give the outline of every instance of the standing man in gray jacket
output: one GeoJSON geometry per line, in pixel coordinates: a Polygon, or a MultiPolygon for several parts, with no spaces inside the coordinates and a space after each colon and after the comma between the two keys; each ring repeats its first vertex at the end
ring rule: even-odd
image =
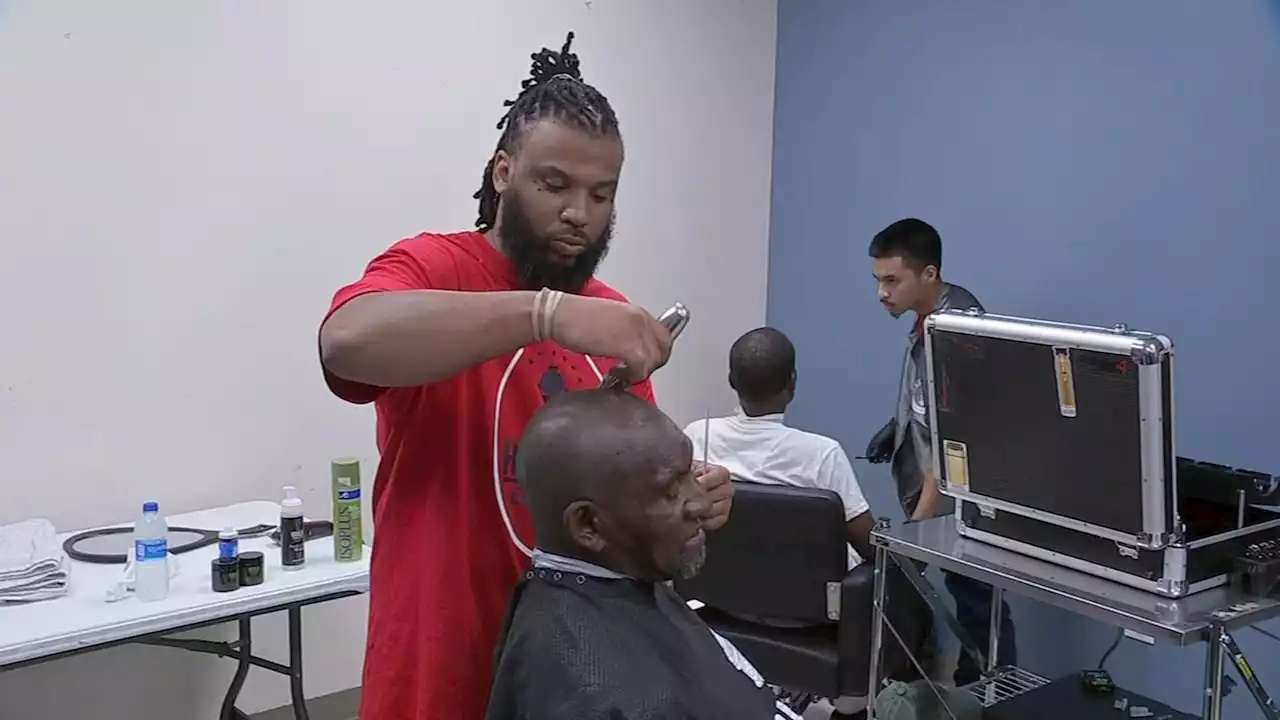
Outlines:
{"type": "MultiPolygon", "coordinates": [[[[932,435],[927,410],[927,372],[923,338],[925,317],[934,311],[951,308],[983,308],[977,299],[965,288],[941,280],[942,249],[940,235],[930,224],[912,217],[892,223],[872,238],[869,249],[881,304],[895,319],[911,310],[916,315],[903,360],[896,415],[872,440],[865,453],[872,462],[889,462],[903,510],[912,522],[954,513],[954,502],[939,492],[933,469],[932,435]]],[[[950,573],[944,573],[945,583],[954,600],[960,624],[981,649],[989,647],[992,588],[987,584],[950,573]]],[[[1014,630],[1007,605],[1003,607],[998,660],[1001,665],[1017,663],[1014,630]]],[[[981,670],[967,653],[961,652],[954,678],[957,686],[973,683],[981,677],[981,670]]]]}

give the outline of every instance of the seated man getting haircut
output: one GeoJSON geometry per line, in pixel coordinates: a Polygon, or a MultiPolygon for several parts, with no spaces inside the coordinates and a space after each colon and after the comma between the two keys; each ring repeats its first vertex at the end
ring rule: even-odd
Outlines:
{"type": "Polygon", "coordinates": [[[698,459],[727,468],[732,478],[739,481],[830,490],[839,495],[844,505],[848,536],[850,569],[871,556],[870,536],[875,521],[847,456],[837,440],[784,425],[783,413],[796,394],[796,350],[785,334],[773,328],[764,327],[747,332],[732,345],[729,361],[729,381],[739,398],[739,408],[733,416],[695,421],[685,428],[697,453],[702,453],[705,437],[708,457],[698,459]]]}
{"type": "Polygon", "coordinates": [[[701,522],[707,501],[695,480],[691,443],[659,409],[632,395],[608,390],[585,390],[553,396],[530,420],[517,449],[516,473],[538,537],[532,568],[515,590],[501,638],[487,720],[698,720],[715,718],[797,720],[733,646],[713,633],[668,586],[667,581],[698,572],[706,552],[701,522]]]}

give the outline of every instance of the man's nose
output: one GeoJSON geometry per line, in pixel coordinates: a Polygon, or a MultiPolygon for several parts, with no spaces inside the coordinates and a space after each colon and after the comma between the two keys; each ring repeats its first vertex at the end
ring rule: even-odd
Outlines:
{"type": "Polygon", "coordinates": [[[701,520],[711,511],[711,503],[710,499],[699,483],[695,482],[691,484],[695,487],[691,492],[691,496],[686,506],[686,514],[688,518],[701,520]]]}
{"type": "Polygon", "coordinates": [[[587,215],[585,198],[580,198],[575,195],[562,210],[560,219],[561,221],[574,227],[580,229],[586,226],[588,220],[587,215]]]}

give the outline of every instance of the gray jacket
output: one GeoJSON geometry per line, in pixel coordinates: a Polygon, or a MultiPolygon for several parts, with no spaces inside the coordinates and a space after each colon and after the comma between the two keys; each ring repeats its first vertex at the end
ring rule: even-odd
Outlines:
{"type": "MultiPolygon", "coordinates": [[[[926,395],[928,386],[927,368],[922,335],[913,324],[903,361],[896,414],[891,469],[902,506],[908,517],[914,512],[922,491],[924,477],[933,467],[931,431],[927,410],[928,406],[926,395]]],[[[965,288],[946,282],[935,310],[982,308],[978,300],[965,288]]],[[[938,505],[937,515],[945,515],[955,510],[951,499],[944,497],[938,505]]]]}

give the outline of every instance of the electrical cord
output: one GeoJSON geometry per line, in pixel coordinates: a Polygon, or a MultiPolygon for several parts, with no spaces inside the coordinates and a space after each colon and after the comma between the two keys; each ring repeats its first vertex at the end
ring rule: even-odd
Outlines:
{"type": "Polygon", "coordinates": [[[1105,670],[1105,665],[1109,658],[1115,651],[1123,640],[1124,634],[1123,628],[1117,631],[1115,639],[1103,655],[1097,666],[1097,670],[1105,670]]]}
{"type": "Polygon", "coordinates": [[[1251,629],[1277,642],[1280,642],[1280,637],[1268,631],[1255,626],[1254,625],[1251,629]]]}
{"type": "MultiPolygon", "coordinates": [[[[1103,655],[1098,664],[1097,669],[1101,670],[1105,669],[1105,665],[1109,658],[1118,647],[1124,637],[1123,630],[1119,630],[1115,639],[1103,655]]],[[[1256,626],[1252,626],[1251,629],[1263,635],[1276,642],[1280,642],[1280,636],[1256,626]]]]}
{"type": "MultiPolygon", "coordinates": [[[[66,539],[63,544],[63,551],[72,560],[93,564],[127,564],[129,552],[98,552],[78,547],[83,542],[109,536],[130,536],[134,531],[132,525],[90,530],[78,533],[66,539]]],[[[171,542],[168,552],[174,556],[218,543],[218,530],[175,526],[171,526],[167,529],[171,537],[190,536],[191,540],[171,542]]],[[[261,524],[237,530],[238,536],[244,538],[267,536],[274,542],[279,543],[279,527],[268,524],[261,524]]],[[[332,521],[316,520],[304,523],[304,536],[308,541],[333,535],[332,521]]],[[[130,544],[127,537],[123,543],[130,544]]]]}
{"type": "MultiPolygon", "coordinates": [[[[1105,671],[1105,666],[1110,657],[1118,647],[1124,638],[1124,631],[1121,629],[1117,631],[1115,639],[1102,656],[1097,666],[1098,670],[1105,671]]],[[[1234,687],[1236,682],[1229,676],[1224,677],[1223,697],[1229,696],[1234,687]]],[[[1251,629],[1277,642],[1280,642],[1280,636],[1256,626],[1251,626],[1251,629]]]]}

